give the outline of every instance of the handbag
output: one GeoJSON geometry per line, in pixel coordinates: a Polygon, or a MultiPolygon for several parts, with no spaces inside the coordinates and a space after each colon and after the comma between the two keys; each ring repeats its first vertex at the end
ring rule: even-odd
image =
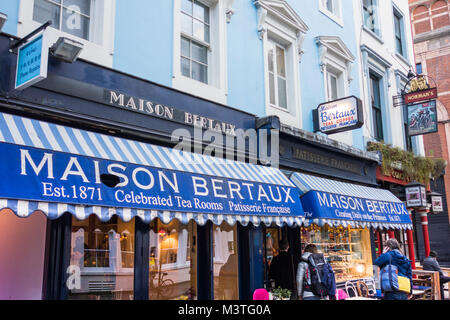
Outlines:
{"type": "Polygon", "coordinates": [[[380,273],[380,280],[381,288],[383,292],[403,292],[410,293],[411,287],[409,278],[398,275],[398,268],[394,265],[392,265],[392,258],[389,254],[389,264],[382,269],[380,273]]]}

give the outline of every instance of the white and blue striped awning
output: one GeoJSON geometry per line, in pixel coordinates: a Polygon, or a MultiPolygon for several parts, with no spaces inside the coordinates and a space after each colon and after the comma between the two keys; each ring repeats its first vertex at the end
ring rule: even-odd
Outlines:
{"type": "Polygon", "coordinates": [[[369,187],[318,177],[296,172],[290,175],[290,179],[299,189],[302,200],[302,204],[306,214],[305,227],[314,224],[319,226],[323,226],[327,224],[334,227],[340,226],[358,228],[372,227],[382,229],[412,229],[412,224],[407,210],[403,202],[388,190],[369,187]]]}
{"type": "MultiPolygon", "coordinates": [[[[197,174],[289,187],[295,187],[291,181],[278,169],[270,167],[261,166],[191,153],[126,139],[111,136],[4,113],[0,113],[0,143],[12,144],[65,153],[133,164],[197,174]]],[[[44,202],[27,199],[0,199],[0,209],[11,209],[17,216],[26,217],[36,211],[41,211],[51,219],[55,219],[68,212],[81,220],[86,218],[91,214],[95,214],[103,221],[107,221],[114,215],[118,215],[125,221],[130,220],[134,217],[139,217],[147,223],[158,217],[166,223],[175,218],[186,224],[191,219],[202,225],[209,220],[218,225],[224,221],[232,225],[237,222],[246,225],[250,222],[255,225],[276,223],[278,225],[300,225],[303,220],[303,211],[299,212],[298,216],[267,216],[254,214],[250,215],[193,213],[162,211],[139,209],[82,205],[74,204],[44,202]]]]}

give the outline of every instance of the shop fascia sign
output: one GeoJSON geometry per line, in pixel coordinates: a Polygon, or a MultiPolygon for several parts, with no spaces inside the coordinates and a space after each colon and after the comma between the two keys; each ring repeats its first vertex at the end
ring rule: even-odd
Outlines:
{"type": "Polygon", "coordinates": [[[18,48],[15,82],[15,90],[22,90],[30,86],[47,78],[49,47],[48,37],[45,30],[40,32],[18,48]]]}
{"type": "Polygon", "coordinates": [[[364,118],[361,100],[354,96],[348,97],[328,102],[322,104],[315,110],[313,110],[314,128],[315,133],[319,131],[328,135],[352,130],[361,128],[364,123],[364,118]]]}

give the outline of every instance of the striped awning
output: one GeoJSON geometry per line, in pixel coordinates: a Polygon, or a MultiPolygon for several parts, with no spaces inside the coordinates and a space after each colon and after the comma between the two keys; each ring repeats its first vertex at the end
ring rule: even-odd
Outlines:
{"type": "Polygon", "coordinates": [[[327,224],[334,227],[340,226],[358,228],[374,227],[380,229],[412,229],[412,223],[407,209],[403,202],[388,190],[357,185],[300,173],[293,173],[290,177],[291,181],[297,186],[300,191],[303,207],[306,215],[305,226],[315,224],[319,226],[323,226],[327,224]]]}
{"type": "MultiPolygon", "coordinates": [[[[71,155],[76,155],[128,164],[168,170],[175,172],[227,179],[231,181],[245,181],[266,186],[271,190],[277,187],[296,189],[292,182],[279,170],[275,168],[256,165],[196,154],[103,134],[78,129],[0,112],[0,144],[7,144],[30,147],[39,150],[44,150],[71,155]]],[[[42,201],[42,199],[22,198],[18,196],[8,197],[0,193],[0,209],[11,209],[17,216],[26,217],[37,211],[41,211],[51,219],[55,219],[68,212],[74,215],[77,219],[82,220],[93,214],[97,215],[102,221],[107,221],[114,215],[120,216],[124,221],[128,221],[135,217],[139,217],[145,222],[149,222],[156,218],[160,218],[165,224],[173,219],[177,219],[183,223],[193,220],[202,225],[207,221],[211,221],[216,224],[226,222],[231,225],[239,222],[244,225],[251,223],[257,226],[261,223],[283,225],[300,225],[303,220],[304,214],[299,200],[290,214],[259,213],[233,212],[189,212],[189,210],[158,210],[133,207],[104,205],[97,203],[92,205],[76,203],[67,203],[67,201],[42,201]]]]}

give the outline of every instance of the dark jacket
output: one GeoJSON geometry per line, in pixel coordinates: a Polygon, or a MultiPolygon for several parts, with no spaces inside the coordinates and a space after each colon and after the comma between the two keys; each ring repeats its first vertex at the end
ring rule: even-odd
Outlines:
{"type": "Polygon", "coordinates": [[[440,275],[441,279],[444,275],[445,276],[439,264],[435,258],[428,256],[430,257],[425,258],[423,262],[423,270],[430,271],[438,271],[440,275]]]}
{"type": "Polygon", "coordinates": [[[390,261],[389,257],[391,257],[391,264],[395,265],[398,269],[398,275],[406,277],[410,279],[410,283],[412,283],[412,272],[411,261],[398,250],[391,250],[386,253],[382,254],[376,261],[375,259],[374,265],[377,265],[381,269],[388,265],[390,261]]]}
{"type": "Polygon", "coordinates": [[[269,272],[269,279],[275,280],[275,288],[280,287],[284,289],[288,289],[292,291],[294,290],[294,278],[293,261],[291,255],[286,252],[282,251],[275,257],[274,257],[270,265],[269,272]]]}

